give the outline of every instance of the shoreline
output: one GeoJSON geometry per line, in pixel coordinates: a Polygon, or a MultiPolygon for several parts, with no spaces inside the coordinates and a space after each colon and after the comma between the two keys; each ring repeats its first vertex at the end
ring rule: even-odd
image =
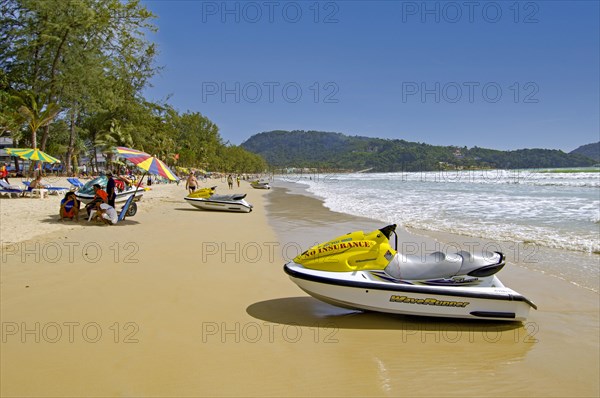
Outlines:
{"type": "MultiPolygon", "coordinates": [[[[530,242],[497,240],[488,238],[442,231],[428,230],[398,225],[400,247],[400,251],[417,255],[439,251],[450,253],[462,250],[483,252],[488,251],[498,251],[505,254],[508,262],[516,266],[551,276],[596,293],[600,293],[600,254],[590,253],[549,247],[530,242]],[[570,268],[568,273],[565,273],[564,264],[578,264],[577,268],[570,268]]],[[[338,212],[328,209],[324,204],[323,200],[307,190],[308,186],[304,184],[286,182],[281,185],[292,194],[309,197],[318,201],[324,208],[340,217],[351,217],[357,220],[363,220],[372,230],[388,224],[388,222],[338,212]]],[[[332,233],[326,241],[340,234],[336,232],[332,233]]],[[[351,228],[351,230],[358,230],[362,228],[351,228]]]]}
{"type": "MultiPolygon", "coordinates": [[[[374,173],[367,178],[359,174],[344,178],[337,175],[310,175],[291,177],[281,176],[279,182],[285,186],[300,186],[312,192],[324,192],[328,197],[323,199],[335,211],[370,217],[377,217],[381,220],[390,221],[389,215],[380,207],[369,204],[370,212],[363,211],[359,200],[369,200],[362,188],[351,181],[364,180],[379,193],[387,192],[386,196],[373,202],[383,201],[397,219],[402,219],[405,227],[478,238],[518,242],[522,244],[530,244],[562,252],[566,251],[575,253],[600,255],[598,220],[599,214],[592,204],[597,203],[598,180],[584,181],[575,180],[570,182],[535,180],[526,176],[509,177],[504,175],[494,176],[443,176],[415,173],[374,173]],[[407,207],[402,212],[389,198],[393,189],[378,187],[377,182],[388,179],[398,183],[405,183],[408,190],[414,189],[417,196],[427,194],[422,187],[437,193],[443,198],[439,200],[433,198],[433,207],[425,195],[417,202],[414,195],[405,200],[401,199],[402,191],[394,192],[407,207]],[[481,198],[491,198],[498,192],[502,203],[495,207],[489,199],[477,205],[477,210],[472,206],[466,206],[465,217],[454,211],[454,204],[448,200],[446,193],[457,194],[461,201],[472,202],[468,192],[477,191],[479,185],[483,190],[481,198]],[[575,198],[563,206],[558,206],[558,212],[547,211],[569,189],[576,190],[575,198]],[[357,195],[347,200],[342,197],[346,193],[333,186],[338,181],[343,186],[358,190],[357,195]],[[552,221],[567,219],[574,216],[572,224],[552,221]],[[553,185],[561,187],[561,192],[551,193],[553,185]],[[532,191],[541,196],[532,201],[532,191]],[[466,191],[460,188],[462,180],[467,185],[466,191]],[[506,222],[497,216],[507,213],[506,222]],[[587,208],[585,216],[577,210],[587,208]],[[487,214],[477,214],[481,210],[486,210],[487,214]],[[330,189],[322,187],[331,183],[330,189]],[[439,220],[434,216],[439,213],[439,220]],[[469,220],[474,221],[472,227],[469,220]]],[[[503,173],[507,170],[496,170],[503,173]]]]}
{"type": "MultiPolygon", "coordinates": [[[[455,350],[469,350],[477,354],[468,357],[473,361],[466,365],[458,358],[450,359],[456,364],[453,377],[469,380],[469,370],[494,368],[489,361],[491,357],[506,364],[504,369],[494,369],[494,376],[484,373],[478,383],[489,383],[491,395],[514,396],[530,395],[535,396],[596,396],[600,389],[594,372],[600,371],[600,345],[597,338],[599,330],[598,293],[576,285],[523,264],[512,255],[508,265],[498,274],[503,283],[531,299],[538,305],[538,311],[532,310],[528,321],[519,326],[463,322],[459,320],[450,320],[362,313],[353,317],[374,317],[366,322],[373,322],[373,318],[393,330],[399,331],[403,340],[408,340],[406,329],[413,330],[415,339],[424,350],[453,341],[455,350]],[[499,343],[508,335],[521,337],[496,348],[503,350],[522,350],[513,358],[498,359],[499,350],[487,351],[486,342],[492,342],[490,330],[494,330],[499,343]],[[470,335],[482,335],[484,340],[466,339],[464,330],[468,330],[470,335]],[[512,385],[501,386],[503,381],[496,380],[499,373],[512,385]],[[573,369],[590,370],[586,377],[573,369]],[[469,344],[463,346],[461,340],[468,340],[469,344]]],[[[321,200],[307,193],[276,187],[269,198],[268,211],[272,215],[270,222],[281,242],[321,242],[354,230],[370,230],[382,227],[385,223],[360,217],[334,212],[325,207],[321,200]],[[302,211],[290,212],[289,207],[298,207],[302,211]]],[[[400,240],[407,239],[426,252],[435,250],[435,242],[461,242],[461,238],[448,234],[444,237],[427,235],[424,231],[404,230],[398,227],[400,240]]],[[[460,387],[449,382],[446,390],[429,387],[419,393],[426,395],[459,395],[460,387]]],[[[435,352],[425,352],[416,368],[424,372],[432,371],[422,363],[439,363],[435,352]]],[[[402,368],[400,360],[387,357],[395,369],[402,368]]],[[[464,385],[463,395],[471,395],[469,387],[464,385]]],[[[321,304],[332,312],[336,307],[321,304]]],[[[344,322],[338,315],[333,322],[344,322]]],[[[310,297],[303,292],[308,302],[310,297]]],[[[401,380],[401,374],[394,374],[401,380]]]]}

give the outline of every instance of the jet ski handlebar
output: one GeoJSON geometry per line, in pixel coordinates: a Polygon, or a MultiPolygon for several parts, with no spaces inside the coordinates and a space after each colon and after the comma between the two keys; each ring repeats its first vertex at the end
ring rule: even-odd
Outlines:
{"type": "Polygon", "coordinates": [[[387,238],[389,239],[392,232],[395,232],[395,230],[397,226],[396,224],[392,224],[379,229],[383,234],[387,238]]]}
{"type": "Polygon", "coordinates": [[[379,231],[389,240],[392,233],[394,233],[395,239],[395,248],[397,251],[398,243],[398,238],[396,233],[395,230],[397,226],[396,224],[392,224],[379,229],[379,231]]]}

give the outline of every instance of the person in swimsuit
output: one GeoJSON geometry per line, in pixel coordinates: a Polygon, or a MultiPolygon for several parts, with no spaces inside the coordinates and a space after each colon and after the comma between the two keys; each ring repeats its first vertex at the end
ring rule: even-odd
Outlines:
{"type": "Polygon", "coordinates": [[[37,176],[29,185],[28,190],[30,191],[34,189],[43,189],[47,187],[41,183],[41,176],[37,176]]]}
{"type": "Polygon", "coordinates": [[[197,179],[194,174],[195,173],[190,173],[190,174],[186,181],[186,189],[189,189],[189,194],[193,193],[196,189],[198,185],[198,183],[197,179]]]}

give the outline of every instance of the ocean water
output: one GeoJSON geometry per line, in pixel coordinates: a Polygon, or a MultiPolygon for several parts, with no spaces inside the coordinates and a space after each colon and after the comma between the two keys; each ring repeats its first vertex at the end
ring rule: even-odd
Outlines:
{"type": "Polygon", "coordinates": [[[496,170],[474,171],[461,171],[331,174],[290,174],[277,177],[284,181],[306,185],[309,192],[322,199],[325,206],[334,211],[398,224],[405,227],[477,237],[501,241],[523,242],[550,248],[587,253],[595,256],[600,254],[600,172],[577,172],[545,170],[496,170]]]}

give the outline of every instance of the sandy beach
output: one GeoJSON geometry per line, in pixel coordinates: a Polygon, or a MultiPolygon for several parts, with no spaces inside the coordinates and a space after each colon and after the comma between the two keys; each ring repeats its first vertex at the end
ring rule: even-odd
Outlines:
{"type": "MultiPolygon", "coordinates": [[[[0,275],[0,301],[2,332],[0,368],[1,396],[512,396],[571,396],[592,397],[599,396],[599,333],[598,294],[556,278],[516,266],[501,271],[502,282],[534,300],[539,308],[526,323],[469,322],[354,312],[321,303],[298,289],[281,270],[284,262],[311,244],[354,230],[378,228],[380,223],[330,212],[317,199],[288,193],[284,189],[254,190],[244,182],[232,192],[245,192],[255,211],[245,214],[198,211],[184,202],[184,185],[155,185],[140,202],[138,214],[115,226],[58,221],[58,199],[0,199],[2,253],[0,275]]],[[[204,186],[218,185],[218,193],[228,192],[225,182],[210,179],[204,186]]],[[[402,231],[400,239],[432,240],[402,231]]]]}
{"type": "MultiPolygon", "coordinates": [[[[50,233],[68,230],[78,230],[88,225],[83,222],[78,223],[69,221],[57,222],[59,213],[60,201],[64,196],[64,192],[56,194],[50,194],[43,198],[15,197],[0,196],[0,216],[2,221],[1,234],[1,241],[4,246],[20,242],[50,233]]],[[[154,185],[152,193],[145,196],[144,205],[140,211],[148,211],[158,204],[172,197],[174,193],[173,188],[177,184],[171,185],[154,185]]],[[[48,176],[41,180],[43,184],[61,188],[71,189],[71,184],[63,177],[48,176]]],[[[15,178],[10,181],[12,186],[23,188],[19,178],[15,178]]],[[[183,181],[180,186],[180,191],[184,190],[185,183],[183,181]]],[[[86,183],[92,179],[82,179],[82,183],[86,183]]]]}

